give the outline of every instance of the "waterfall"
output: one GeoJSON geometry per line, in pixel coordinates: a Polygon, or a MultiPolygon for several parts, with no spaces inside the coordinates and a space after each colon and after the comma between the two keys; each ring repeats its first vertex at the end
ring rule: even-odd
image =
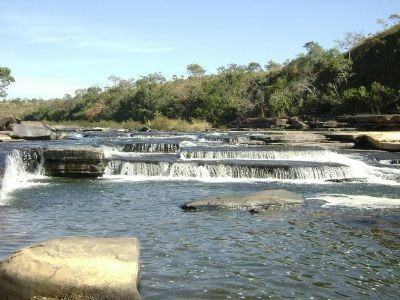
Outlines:
{"type": "Polygon", "coordinates": [[[280,151],[276,150],[244,150],[226,149],[204,150],[185,150],[180,151],[180,158],[189,160],[194,159],[205,159],[210,160],[214,159],[218,160],[225,159],[242,159],[265,160],[284,160],[307,161],[330,161],[332,157],[336,154],[327,150],[284,150],[280,151]]]}
{"type": "Polygon", "coordinates": [[[121,151],[126,152],[134,152],[149,153],[147,152],[154,153],[176,153],[179,149],[179,144],[173,143],[134,143],[132,144],[126,144],[122,146],[121,151]]]}
{"type": "Polygon", "coordinates": [[[166,177],[180,179],[226,179],[289,180],[316,180],[337,179],[349,177],[351,173],[350,167],[343,165],[315,165],[317,164],[303,166],[299,165],[291,165],[286,163],[269,165],[252,165],[229,163],[198,161],[179,161],[174,163],[164,162],[143,162],[121,161],[110,161],[106,169],[106,176],[118,175],[134,177],[166,177]]]}
{"type": "Polygon", "coordinates": [[[39,184],[33,180],[43,177],[43,160],[42,162],[40,151],[33,151],[21,149],[19,150],[13,150],[6,158],[6,166],[4,175],[1,186],[0,199],[0,205],[6,203],[11,193],[16,190],[33,186],[39,184]]]}

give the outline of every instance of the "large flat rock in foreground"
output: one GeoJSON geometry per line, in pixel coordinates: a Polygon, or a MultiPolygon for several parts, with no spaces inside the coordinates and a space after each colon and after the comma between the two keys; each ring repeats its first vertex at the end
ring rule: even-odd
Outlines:
{"type": "Polygon", "coordinates": [[[132,237],[104,238],[72,237],[54,239],[42,242],[34,246],[22,249],[0,263],[0,299],[29,299],[33,297],[49,297],[57,299],[141,299],[138,292],[139,274],[139,243],[137,239],[132,237]]]}
{"type": "Polygon", "coordinates": [[[284,206],[304,203],[304,200],[297,194],[284,190],[266,190],[258,192],[242,195],[237,195],[217,196],[209,197],[186,203],[180,207],[184,210],[193,210],[205,208],[205,209],[216,208],[230,208],[253,209],[266,209],[272,206],[284,206]]]}

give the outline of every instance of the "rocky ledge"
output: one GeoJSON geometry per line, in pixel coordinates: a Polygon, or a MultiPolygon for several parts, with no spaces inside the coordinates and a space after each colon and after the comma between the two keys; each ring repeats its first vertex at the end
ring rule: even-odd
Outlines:
{"type": "Polygon", "coordinates": [[[54,148],[44,149],[43,154],[45,174],[50,176],[67,177],[100,177],[103,175],[105,166],[104,155],[102,149],[91,147],[74,147],[72,148],[59,148],[61,149],[54,148]]]}
{"type": "Polygon", "coordinates": [[[0,299],[28,299],[46,297],[57,299],[80,299],[84,300],[95,299],[141,299],[138,291],[139,279],[139,243],[136,238],[128,237],[106,238],[71,237],[54,239],[42,242],[36,245],[22,249],[0,263],[0,299]]]}
{"type": "Polygon", "coordinates": [[[181,208],[186,211],[192,211],[200,209],[230,208],[234,208],[250,210],[250,212],[254,212],[276,206],[283,206],[301,204],[305,201],[297,194],[284,190],[263,190],[263,191],[242,195],[235,195],[217,196],[209,197],[183,204],[181,208]]]}

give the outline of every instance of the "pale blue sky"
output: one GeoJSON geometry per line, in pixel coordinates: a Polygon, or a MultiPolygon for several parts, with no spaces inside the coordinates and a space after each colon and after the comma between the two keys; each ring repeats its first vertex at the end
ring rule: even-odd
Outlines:
{"type": "Polygon", "coordinates": [[[381,27],[375,22],[379,18],[387,19],[390,14],[400,13],[400,0],[340,0],[333,1],[313,0],[197,0],[156,0],[142,1],[115,0],[111,1],[91,0],[42,0],[38,1],[0,0],[0,66],[8,66],[17,81],[8,88],[9,97],[61,97],[67,93],[73,94],[76,89],[96,85],[103,86],[110,84],[106,79],[112,74],[126,79],[135,78],[154,72],[161,72],[169,79],[173,74],[186,75],[186,64],[199,63],[210,73],[214,73],[218,67],[231,63],[244,64],[255,61],[265,65],[270,59],[280,62],[293,58],[303,51],[302,45],[308,41],[316,41],[326,48],[333,47],[335,39],[342,38],[347,31],[375,32],[381,27]]]}

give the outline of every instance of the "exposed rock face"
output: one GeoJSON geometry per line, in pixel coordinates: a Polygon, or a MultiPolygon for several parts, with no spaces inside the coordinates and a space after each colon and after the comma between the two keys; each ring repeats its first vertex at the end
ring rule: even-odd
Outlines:
{"type": "Polygon", "coordinates": [[[75,125],[69,125],[71,126],[63,125],[55,125],[54,127],[56,131],[67,132],[78,132],[82,129],[79,126],[75,125]]]}
{"type": "Polygon", "coordinates": [[[338,120],[346,123],[353,127],[358,129],[371,130],[400,130],[400,115],[356,115],[352,116],[341,116],[337,117],[338,120]]]}
{"type": "Polygon", "coordinates": [[[400,151],[400,132],[381,132],[377,133],[368,133],[359,135],[356,139],[356,146],[362,148],[381,150],[390,151],[400,151]]]}
{"type": "Polygon", "coordinates": [[[44,167],[46,175],[64,177],[98,177],[103,175],[105,166],[104,158],[104,154],[101,149],[90,147],[76,147],[72,148],[52,149],[44,149],[43,151],[44,167]]]}
{"type": "Polygon", "coordinates": [[[249,139],[262,141],[266,143],[294,143],[321,142],[326,139],[323,135],[314,133],[297,131],[286,131],[284,132],[280,132],[263,135],[251,136],[249,139]]]}
{"type": "Polygon", "coordinates": [[[8,134],[4,134],[0,132],[0,142],[3,142],[12,140],[12,139],[8,134]]]}
{"type": "Polygon", "coordinates": [[[232,195],[217,197],[210,197],[186,203],[180,207],[187,211],[200,209],[203,208],[230,208],[253,209],[266,209],[272,206],[281,206],[299,204],[301,204],[305,201],[299,196],[291,192],[284,190],[266,190],[258,192],[244,195],[232,195]]]}
{"type": "Polygon", "coordinates": [[[290,126],[288,123],[288,119],[284,118],[276,118],[270,117],[272,118],[248,118],[233,122],[230,127],[237,128],[262,128],[281,129],[285,129],[289,127],[290,126]]]}
{"type": "Polygon", "coordinates": [[[24,122],[20,124],[14,124],[12,125],[13,133],[13,137],[18,138],[30,140],[52,140],[56,139],[57,135],[50,129],[44,125],[38,122],[24,122]]]}
{"type": "Polygon", "coordinates": [[[305,130],[309,129],[309,125],[308,125],[297,117],[291,117],[293,118],[289,118],[290,129],[305,130]]]}
{"type": "Polygon", "coordinates": [[[24,249],[17,252],[4,261],[0,262],[0,299],[29,299],[35,297],[49,297],[59,299],[141,299],[137,289],[139,282],[139,243],[137,239],[128,237],[112,238],[71,237],[67,238],[52,239],[24,249]]]}
{"type": "Polygon", "coordinates": [[[6,130],[12,130],[12,125],[20,122],[15,118],[11,116],[0,116],[0,131],[6,130]]]}

